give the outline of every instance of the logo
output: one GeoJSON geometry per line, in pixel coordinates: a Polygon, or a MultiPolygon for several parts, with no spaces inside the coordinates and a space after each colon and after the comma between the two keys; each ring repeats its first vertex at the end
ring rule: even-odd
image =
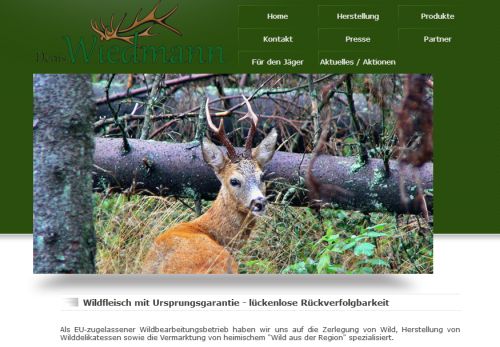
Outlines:
{"type": "Polygon", "coordinates": [[[100,21],[100,27],[97,21],[91,20],[91,27],[93,31],[97,33],[100,39],[104,41],[119,40],[126,42],[130,44],[134,44],[134,37],[147,37],[156,36],[151,31],[155,25],[166,29],[182,37],[182,32],[167,23],[165,21],[177,11],[178,5],[168,11],[167,13],[162,16],[157,17],[156,13],[161,2],[160,0],[148,14],[141,19],[139,19],[142,9],[140,9],[136,15],[134,20],[128,27],[122,28],[123,23],[127,15],[126,12],[122,17],[116,28],[113,26],[114,14],[111,18],[109,28],[103,23],[102,18],[100,21]],[[147,27],[131,35],[134,30],[147,24],[147,27]]]}
{"type": "Polygon", "coordinates": [[[35,51],[35,59],[37,63],[55,64],[102,65],[141,65],[145,64],[150,65],[162,64],[167,65],[179,65],[194,64],[198,65],[213,64],[224,64],[224,51],[221,45],[209,45],[191,44],[187,41],[194,38],[185,38],[180,30],[168,22],[178,11],[178,5],[164,12],[160,8],[161,0],[159,0],[146,15],[141,15],[142,9],[140,9],[131,21],[127,21],[127,12],[116,21],[115,15],[111,15],[109,24],[105,24],[102,19],[95,20],[96,16],[90,17],[90,40],[88,35],[77,37],[70,34],[63,34],[62,38],[66,48],[66,55],[54,54],[44,51],[35,51]],[[158,36],[166,31],[172,35],[166,35],[159,40],[148,40],[143,38],[158,36]],[[178,38],[182,36],[182,41],[178,38]]]}

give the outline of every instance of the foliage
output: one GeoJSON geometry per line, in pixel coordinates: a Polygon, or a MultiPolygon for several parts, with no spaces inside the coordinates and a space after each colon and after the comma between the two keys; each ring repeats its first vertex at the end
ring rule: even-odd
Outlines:
{"type": "Polygon", "coordinates": [[[192,218],[194,213],[183,206],[181,202],[170,199],[166,199],[159,197],[134,195],[129,197],[125,195],[114,195],[106,196],[99,194],[94,194],[94,220],[97,239],[97,254],[96,265],[99,273],[113,274],[130,273],[139,273],[142,265],[142,261],[155,237],[172,225],[192,218]]]}
{"type": "MultiPolygon", "coordinates": [[[[248,242],[236,255],[240,268],[240,273],[257,274],[281,273],[286,274],[354,274],[377,273],[432,273],[432,235],[422,221],[413,216],[401,216],[397,218],[390,214],[378,213],[366,214],[329,208],[321,210],[321,215],[317,216],[308,208],[293,207],[286,204],[272,204],[266,216],[262,217],[248,242]]],[[[194,206],[191,200],[181,201],[171,198],[135,195],[131,196],[95,194],[95,225],[98,241],[97,267],[99,273],[140,273],[143,259],[155,237],[177,223],[194,219],[195,213],[185,205],[194,206]]],[[[210,203],[204,203],[203,208],[207,209],[210,203]]]]}
{"type": "MultiPolygon", "coordinates": [[[[280,135],[279,150],[297,153],[311,153],[315,147],[315,134],[319,133],[323,121],[329,118],[329,134],[324,153],[339,156],[360,156],[365,150],[368,157],[384,159],[384,169],[374,174],[373,185],[379,184],[389,172],[389,160],[400,156],[397,138],[397,112],[402,107],[406,75],[398,74],[313,75],[291,74],[237,74],[205,76],[130,74],[113,77],[105,75],[94,76],[94,86],[103,100],[103,86],[112,81],[110,93],[123,93],[127,96],[113,102],[128,137],[135,138],[145,129],[144,120],[148,118],[154,123],[147,137],[161,141],[189,142],[197,139],[203,132],[203,123],[198,121],[200,107],[208,97],[211,101],[210,108],[216,112],[231,110],[225,117],[225,127],[233,144],[242,146],[246,130],[243,122],[236,121],[246,113],[240,98],[241,94],[252,95],[253,106],[260,117],[258,137],[262,137],[271,128],[278,128],[280,135]],[[158,93],[134,93],[151,85],[155,79],[160,81],[158,93]]],[[[373,213],[367,214],[328,207],[315,214],[310,209],[290,206],[290,201],[307,193],[302,176],[296,183],[274,181],[273,202],[245,245],[236,255],[242,273],[351,274],[382,273],[432,273],[432,227],[418,216],[373,213]]],[[[185,206],[195,206],[194,200],[179,201],[174,198],[95,194],[95,221],[98,238],[98,266],[101,273],[139,273],[142,260],[155,237],[176,223],[193,219],[195,212],[185,206]]],[[[120,131],[111,117],[107,103],[101,103],[94,127],[97,136],[120,137],[120,131]]],[[[424,98],[432,105],[433,89],[429,87],[424,98]]],[[[361,168],[362,161],[352,167],[353,173],[361,168]]],[[[432,85],[432,76],[421,77],[432,85]]],[[[211,204],[205,202],[202,208],[206,209],[211,204]]],[[[433,196],[432,189],[424,194],[433,196]]]]}
{"type": "MultiPolygon", "coordinates": [[[[153,86],[156,74],[116,74],[110,89],[110,94],[131,92],[130,97],[118,100],[114,104],[124,125],[128,137],[137,138],[143,127],[144,115],[150,104],[154,124],[150,134],[155,140],[181,142],[195,141],[199,107],[208,96],[213,102],[212,109],[219,111],[235,107],[224,124],[233,144],[240,146],[244,143],[245,124],[236,121],[245,114],[244,107],[238,106],[240,94],[253,95],[252,101],[261,121],[262,135],[272,128],[278,128],[280,135],[280,150],[295,152],[311,152],[314,147],[314,129],[311,120],[312,109],[311,94],[308,89],[307,76],[299,74],[242,74],[214,75],[205,79],[187,79],[182,83],[171,85],[172,82],[189,76],[180,74],[162,74],[163,83],[157,95],[148,99],[146,94],[133,95],[133,91],[153,86]],[[133,113],[139,117],[126,118],[133,113]]],[[[354,74],[352,80],[352,86],[356,111],[370,158],[396,159],[398,154],[395,129],[396,111],[400,109],[403,98],[403,86],[406,76],[402,74],[354,74]]],[[[331,135],[326,151],[332,155],[353,156],[359,155],[360,135],[353,127],[347,100],[345,83],[335,84],[344,76],[337,74],[317,74],[312,76],[314,86],[313,91],[319,102],[321,121],[331,115],[331,135]]],[[[115,123],[110,121],[111,116],[105,103],[98,108],[95,130],[96,136],[119,137],[120,133],[115,123]]],[[[93,76],[94,85],[97,95],[103,99],[103,91],[110,77],[107,73],[93,76]]],[[[432,89],[428,97],[432,101],[432,89]]]]}

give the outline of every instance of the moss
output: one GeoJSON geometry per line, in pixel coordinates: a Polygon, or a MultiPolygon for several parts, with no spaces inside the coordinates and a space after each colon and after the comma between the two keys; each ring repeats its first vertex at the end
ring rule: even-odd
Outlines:
{"type": "Polygon", "coordinates": [[[384,212],[386,210],[383,205],[383,204],[378,201],[374,200],[376,201],[372,201],[372,204],[375,209],[380,212],[384,212]]]}
{"type": "Polygon", "coordinates": [[[375,169],[373,175],[373,177],[371,181],[369,186],[370,190],[374,189],[375,187],[376,186],[381,184],[384,180],[384,173],[383,171],[379,169],[375,169]]]}
{"type": "Polygon", "coordinates": [[[372,192],[367,195],[372,199],[370,199],[369,204],[370,205],[375,209],[375,211],[381,212],[385,212],[387,211],[383,204],[378,200],[378,194],[374,192],[372,192]]]}
{"type": "Polygon", "coordinates": [[[35,246],[37,250],[39,250],[43,249],[44,243],[44,237],[42,235],[38,235],[35,239],[35,246]]]}
{"type": "Polygon", "coordinates": [[[103,176],[99,176],[97,186],[104,190],[108,187],[109,183],[108,179],[103,176]]]}
{"type": "Polygon", "coordinates": [[[192,187],[183,185],[182,187],[181,196],[183,196],[188,198],[197,199],[199,194],[195,191],[192,187]]]}
{"type": "Polygon", "coordinates": [[[65,263],[61,263],[55,266],[55,273],[69,273],[68,269],[65,263]]]}
{"type": "Polygon", "coordinates": [[[358,160],[353,164],[351,165],[350,169],[350,173],[355,173],[359,171],[364,165],[360,160],[358,160]]]}
{"type": "Polygon", "coordinates": [[[72,187],[71,189],[71,184],[65,184],[64,189],[63,187],[63,192],[62,199],[66,201],[69,201],[71,197],[71,193],[72,187]]]}

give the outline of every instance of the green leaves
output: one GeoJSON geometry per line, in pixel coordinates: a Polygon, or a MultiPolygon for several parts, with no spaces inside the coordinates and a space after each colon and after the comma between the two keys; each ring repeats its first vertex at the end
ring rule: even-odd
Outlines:
{"type": "Polygon", "coordinates": [[[387,267],[389,266],[388,262],[382,259],[378,258],[373,258],[375,259],[368,259],[368,263],[373,266],[382,266],[387,267]]]}
{"type": "MultiPolygon", "coordinates": [[[[335,264],[349,256],[350,251],[355,256],[360,258],[354,269],[347,272],[365,274],[374,272],[373,268],[378,266],[385,267],[389,266],[387,262],[383,259],[376,257],[377,244],[376,240],[390,236],[388,235],[386,222],[367,227],[357,226],[358,233],[347,236],[345,232],[337,232],[332,220],[326,220],[323,225],[325,229],[324,235],[315,246],[318,255],[316,259],[309,263],[311,268],[313,268],[315,273],[345,273],[346,271],[341,264],[335,264]]],[[[334,219],[337,223],[342,223],[342,218],[334,219]]],[[[339,213],[334,217],[339,217],[339,213]]]]}
{"type": "Polygon", "coordinates": [[[363,243],[357,244],[355,248],[354,249],[354,254],[357,256],[365,255],[365,256],[369,257],[373,256],[375,248],[375,245],[370,243],[364,242],[363,243]]]}
{"type": "MultiPolygon", "coordinates": [[[[311,244],[311,252],[297,258],[295,263],[285,268],[284,273],[313,274],[335,274],[340,273],[357,274],[385,273],[394,271],[393,262],[389,252],[398,252],[393,248],[398,244],[400,235],[394,219],[381,213],[368,216],[364,214],[348,213],[342,210],[332,209],[322,211],[323,220],[321,225],[324,235],[318,235],[316,241],[311,244]]],[[[433,251],[428,249],[425,255],[433,251]]]]}
{"type": "Polygon", "coordinates": [[[332,220],[326,220],[323,225],[325,229],[324,236],[315,244],[314,249],[318,254],[316,259],[309,258],[307,264],[302,262],[286,269],[295,273],[345,273],[346,271],[342,265],[336,263],[349,256],[350,251],[354,256],[362,258],[357,263],[357,267],[350,273],[374,273],[373,267],[378,266],[388,267],[388,263],[384,260],[379,258],[375,258],[377,244],[375,240],[380,238],[387,237],[388,233],[384,232],[386,228],[386,224],[379,224],[365,228],[359,227],[359,233],[348,236],[342,232],[337,232],[334,227],[332,220]]]}
{"type": "Polygon", "coordinates": [[[287,266],[282,272],[282,273],[287,274],[307,274],[315,272],[313,271],[312,271],[311,267],[307,265],[304,261],[303,261],[287,266]]]}
{"type": "Polygon", "coordinates": [[[380,224],[379,224],[369,227],[365,228],[368,230],[371,230],[382,231],[386,229],[386,224],[384,223],[380,224]]]}
{"type": "Polygon", "coordinates": [[[356,247],[356,241],[353,241],[349,243],[344,246],[343,249],[345,251],[350,249],[354,247],[355,245],[356,247]]]}
{"type": "Polygon", "coordinates": [[[364,237],[376,238],[379,237],[383,236],[387,236],[387,234],[386,233],[382,233],[373,231],[369,231],[371,232],[366,232],[368,233],[361,235],[364,237]]]}
{"type": "Polygon", "coordinates": [[[320,256],[317,266],[317,273],[323,273],[327,272],[325,270],[330,264],[330,255],[327,251],[320,256]]]}

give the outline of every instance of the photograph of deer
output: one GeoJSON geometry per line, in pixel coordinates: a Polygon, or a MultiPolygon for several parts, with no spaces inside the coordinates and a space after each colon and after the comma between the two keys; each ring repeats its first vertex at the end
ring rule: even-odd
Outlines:
{"type": "Polygon", "coordinates": [[[224,124],[221,120],[219,127],[215,127],[210,116],[208,99],[206,103],[206,116],[210,129],[227,149],[227,154],[205,137],[201,145],[203,157],[206,162],[214,171],[221,184],[221,189],[211,207],[202,215],[193,221],[176,225],[157,237],[144,262],[144,273],[178,273],[182,274],[227,273],[238,273],[237,264],[228,249],[241,247],[248,238],[256,222],[256,218],[265,212],[267,202],[265,185],[262,178],[264,166],[271,160],[274,153],[278,134],[274,128],[256,148],[252,150],[253,137],[255,136],[258,120],[247,99],[242,96],[249,110],[245,117],[250,121],[251,127],[245,142],[245,149],[243,153],[237,153],[224,131],[224,124]]]}
{"type": "Polygon", "coordinates": [[[34,115],[33,122],[33,268],[35,273],[163,274],[341,274],[433,273],[433,75],[423,74],[201,74],[37,74],[33,76],[34,115]]]}

